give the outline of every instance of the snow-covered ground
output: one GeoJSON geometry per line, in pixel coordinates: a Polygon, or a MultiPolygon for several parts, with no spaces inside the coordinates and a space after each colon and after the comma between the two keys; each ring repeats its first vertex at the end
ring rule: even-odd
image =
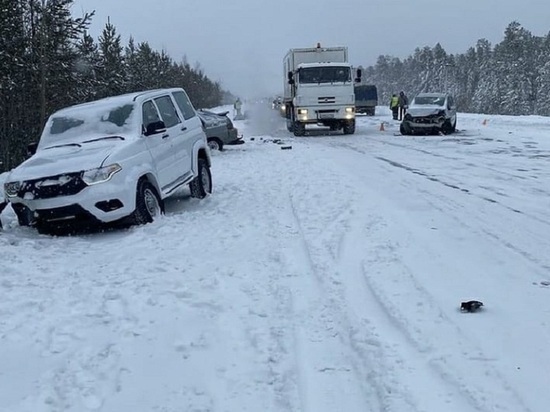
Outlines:
{"type": "Polygon", "coordinates": [[[183,191],[167,204],[167,214],[152,224],[119,231],[57,238],[39,235],[32,229],[19,227],[10,208],[3,212],[4,231],[0,233],[0,412],[106,411],[111,412],[274,411],[331,412],[547,412],[550,408],[550,118],[458,115],[458,133],[451,136],[397,137],[398,125],[383,107],[376,117],[359,117],[356,135],[319,133],[296,139],[286,131],[283,120],[265,103],[245,107],[249,119],[236,122],[247,143],[213,154],[214,195],[200,202],[183,191]],[[460,302],[479,298],[486,306],[478,313],[460,313],[460,302]]]}

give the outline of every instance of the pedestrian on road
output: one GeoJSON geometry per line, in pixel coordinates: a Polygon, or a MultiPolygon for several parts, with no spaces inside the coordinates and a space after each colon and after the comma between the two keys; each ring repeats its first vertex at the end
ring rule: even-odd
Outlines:
{"type": "Polygon", "coordinates": [[[391,98],[390,101],[390,109],[392,112],[393,120],[398,120],[399,102],[399,97],[394,93],[391,98]]]}
{"type": "Polygon", "coordinates": [[[235,115],[234,119],[237,120],[242,120],[242,111],[241,113],[242,107],[242,103],[239,97],[237,99],[234,104],[235,115]]]}

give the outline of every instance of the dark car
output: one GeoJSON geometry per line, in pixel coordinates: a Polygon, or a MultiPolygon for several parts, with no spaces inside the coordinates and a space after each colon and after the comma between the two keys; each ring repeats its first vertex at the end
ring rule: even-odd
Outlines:
{"type": "Polygon", "coordinates": [[[228,115],[229,111],[217,113],[202,109],[197,112],[203,124],[203,128],[206,134],[208,145],[211,150],[217,150],[222,151],[225,145],[236,145],[244,143],[241,136],[239,136],[237,127],[236,129],[228,115]]]}

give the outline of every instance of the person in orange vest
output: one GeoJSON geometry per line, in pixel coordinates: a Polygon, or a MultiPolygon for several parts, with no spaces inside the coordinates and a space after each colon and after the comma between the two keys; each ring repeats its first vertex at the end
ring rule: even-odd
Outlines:
{"type": "Polygon", "coordinates": [[[394,93],[391,98],[390,101],[390,109],[392,112],[393,120],[398,120],[399,102],[399,97],[394,93]]]}

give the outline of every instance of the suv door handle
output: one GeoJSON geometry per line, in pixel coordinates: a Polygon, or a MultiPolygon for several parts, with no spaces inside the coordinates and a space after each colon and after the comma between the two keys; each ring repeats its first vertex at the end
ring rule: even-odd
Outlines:
{"type": "Polygon", "coordinates": [[[162,135],[162,139],[165,139],[169,137],[169,134],[167,133],[162,135]]]}

